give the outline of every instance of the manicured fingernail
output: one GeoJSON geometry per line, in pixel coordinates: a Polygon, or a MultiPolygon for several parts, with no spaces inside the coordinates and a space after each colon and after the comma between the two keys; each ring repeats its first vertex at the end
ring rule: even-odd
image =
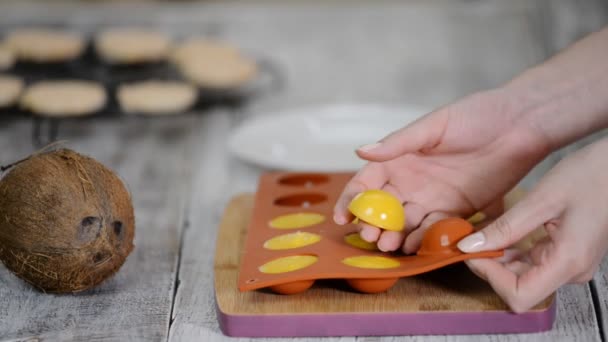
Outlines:
{"type": "Polygon", "coordinates": [[[359,151],[365,152],[369,152],[375,149],[380,146],[381,146],[381,143],[374,143],[372,144],[364,145],[358,148],[359,151]]]}
{"type": "Polygon", "coordinates": [[[475,252],[479,251],[485,242],[485,235],[481,232],[477,232],[465,238],[458,243],[457,246],[462,252],[468,253],[475,252]]]}
{"type": "Polygon", "coordinates": [[[341,216],[337,214],[333,217],[335,223],[339,225],[343,225],[346,224],[346,220],[341,216]]]}

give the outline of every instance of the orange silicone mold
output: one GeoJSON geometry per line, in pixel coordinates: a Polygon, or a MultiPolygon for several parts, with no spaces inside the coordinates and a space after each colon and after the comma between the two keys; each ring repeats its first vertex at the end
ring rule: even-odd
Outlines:
{"type": "Polygon", "coordinates": [[[462,218],[450,218],[436,223],[426,232],[420,249],[416,256],[381,252],[355,235],[357,229],[355,225],[340,226],[333,223],[333,207],[344,186],[353,175],[349,173],[323,174],[303,174],[274,172],[265,174],[261,177],[241,261],[238,284],[240,292],[265,288],[280,294],[293,294],[305,291],[319,279],[344,279],[353,289],[365,293],[374,293],[386,291],[396,283],[399,278],[423,273],[471,258],[497,257],[502,255],[501,251],[464,254],[455,247],[459,240],[473,232],[473,226],[462,218]]]}

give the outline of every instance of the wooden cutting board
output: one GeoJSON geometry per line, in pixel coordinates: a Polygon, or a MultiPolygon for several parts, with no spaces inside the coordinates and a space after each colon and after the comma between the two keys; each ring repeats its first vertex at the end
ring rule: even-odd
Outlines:
{"type": "Polygon", "coordinates": [[[522,333],[542,331],[551,329],[555,316],[555,296],[551,296],[527,313],[517,315],[510,313],[506,305],[487,284],[473,275],[462,263],[418,276],[403,278],[389,291],[379,294],[363,294],[354,292],[340,281],[318,281],[312,288],[301,294],[285,296],[263,290],[242,292],[237,289],[240,255],[246,239],[248,222],[251,215],[254,202],[254,194],[243,194],[232,199],[226,209],[219,228],[214,267],[217,314],[221,329],[226,335],[247,337],[346,336],[500,333],[522,333]]]}

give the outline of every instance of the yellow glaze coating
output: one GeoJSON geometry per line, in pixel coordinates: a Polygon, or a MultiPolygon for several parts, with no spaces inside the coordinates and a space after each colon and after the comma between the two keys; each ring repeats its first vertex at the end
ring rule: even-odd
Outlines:
{"type": "Polygon", "coordinates": [[[325,221],[325,216],[320,214],[314,213],[296,213],[294,214],[290,214],[277,217],[270,221],[269,225],[273,228],[280,229],[298,229],[307,227],[315,225],[321,223],[325,221]]]}
{"type": "Polygon", "coordinates": [[[375,243],[371,243],[366,241],[361,238],[359,233],[352,233],[345,236],[345,242],[354,247],[366,250],[378,250],[377,246],[375,243]]]}
{"type": "Polygon", "coordinates": [[[308,267],[318,261],[318,257],[309,255],[295,255],[281,258],[273,260],[259,267],[260,272],[270,274],[274,274],[285,273],[294,271],[308,267]]]}
{"type": "Polygon", "coordinates": [[[271,250],[282,250],[293,249],[310,245],[317,243],[321,240],[321,236],[316,234],[305,232],[298,231],[298,232],[281,235],[268,240],[264,244],[264,248],[271,250]]]}
{"type": "Polygon", "coordinates": [[[359,268],[372,269],[385,269],[394,268],[400,266],[400,263],[396,260],[390,258],[378,256],[354,256],[342,260],[343,263],[350,266],[359,268]]]}
{"type": "Polygon", "coordinates": [[[349,211],[360,220],[367,223],[382,229],[394,231],[399,231],[403,230],[405,223],[405,216],[402,203],[395,197],[391,194],[382,190],[368,190],[357,195],[351,202],[349,206],[349,211]]]}
{"type": "Polygon", "coordinates": [[[482,212],[478,212],[476,213],[467,219],[470,223],[474,225],[479,223],[485,220],[486,218],[486,217],[485,213],[482,212]]]}

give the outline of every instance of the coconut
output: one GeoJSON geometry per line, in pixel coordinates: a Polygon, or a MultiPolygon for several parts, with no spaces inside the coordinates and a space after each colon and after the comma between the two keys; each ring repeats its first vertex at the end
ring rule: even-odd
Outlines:
{"type": "Polygon", "coordinates": [[[133,243],[135,224],[131,197],[123,182],[110,170],[95,160],[67,149],[36,154],[14,165],[0,181],[0,260],[17,276],[46,292],[63,293],[84,291],[97,285],[119,270],[134,247],[133,243]]]}

